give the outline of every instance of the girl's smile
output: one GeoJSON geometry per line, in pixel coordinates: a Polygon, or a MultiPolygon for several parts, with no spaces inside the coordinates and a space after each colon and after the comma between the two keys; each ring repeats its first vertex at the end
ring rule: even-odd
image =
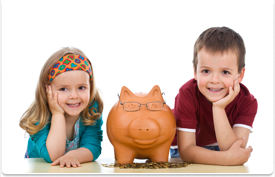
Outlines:
{"type": "Polygon", "coordinates": [[[76,108],[80,107],[81,103],[72,104],[68,104],[67,102],[67,106],[69,106],[71,108],[76,108]]]}

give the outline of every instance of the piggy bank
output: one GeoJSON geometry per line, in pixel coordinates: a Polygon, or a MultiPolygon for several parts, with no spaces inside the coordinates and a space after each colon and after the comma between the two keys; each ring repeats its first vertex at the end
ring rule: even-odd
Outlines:
{"type": "Polygon", "coordinates": [[[136,159],[149,159],[154,162],[167,162],[168,160],[169,150],[175,134],[176,128],[176,124],[174,116],[171,110],[164,100],[160,88],[156,84],[148,94],[140,93],[132,93],[126,86],[122,87],[120,95],[118,95],[118,102],[114,104],[114,105],[110,111],[107,120],[107,135],[114,148],[115,158],[119,164],[128,163],[132,163],[136,157],[136,159]]]}

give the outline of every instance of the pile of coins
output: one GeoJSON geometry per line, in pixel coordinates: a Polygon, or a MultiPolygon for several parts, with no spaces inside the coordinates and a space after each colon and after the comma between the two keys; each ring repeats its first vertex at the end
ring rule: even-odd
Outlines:
{"type": "Polygon", "coordinates": [[[109,164],[102,164],[102,166],[112,168],[119,167],[121,169],[152,169],[175,168],[179,168],[186,167],[191,164],[190,163],[184,162],[179,162],[175,163],[171,162],[148,162],[144,163],[128,163],[122,164],[114,163],[107,165],[109,164]]]}

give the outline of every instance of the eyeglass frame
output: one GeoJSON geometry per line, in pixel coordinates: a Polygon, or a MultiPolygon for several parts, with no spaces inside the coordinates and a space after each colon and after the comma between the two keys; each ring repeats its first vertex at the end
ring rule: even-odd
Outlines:
{"type": "Polygon", "coordinates": [[[164,91],[163,93],[162,91],[162,95],[164,95],[164,102],[160,101],[153,101],[145,103],[135,102],[125,102],[123,103],[121,102],[119,94],[117,92],[117,95],[119,99],[120,104],[122,105],[124,110],[130,112],[132,112],[140,110],[141,106],[142,105],[146,105],[146,108],[150,111],[158,111],[163,109],[164,105],[165,103],[166,105],[166,99],[164,91]],[[161,109],[155,110],[150,110],[147,105],[148,103],[152,103],[153,102],[159,102],[163,103],[163,105],[161,109]],[[139,105],[139,109],[130,111],[131,110],[127,110],[124,108],[124,104],[127,103],[138,103],[139,105]]]}

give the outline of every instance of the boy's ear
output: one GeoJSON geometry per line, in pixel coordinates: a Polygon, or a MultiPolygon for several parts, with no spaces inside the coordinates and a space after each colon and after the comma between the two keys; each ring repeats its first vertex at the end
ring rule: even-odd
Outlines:
{"type": "Polygon", "coordinates": [[[197,72],[195,70],[195,66],[193,64],[194,75],[194,79],[197,80],[197,72]]]}
{"type": "Polygon", "coordinates": [[[240,83],[243,79],[245,71],[245,68],[243,68],[238,78],[238,82],[240,83]]]}

